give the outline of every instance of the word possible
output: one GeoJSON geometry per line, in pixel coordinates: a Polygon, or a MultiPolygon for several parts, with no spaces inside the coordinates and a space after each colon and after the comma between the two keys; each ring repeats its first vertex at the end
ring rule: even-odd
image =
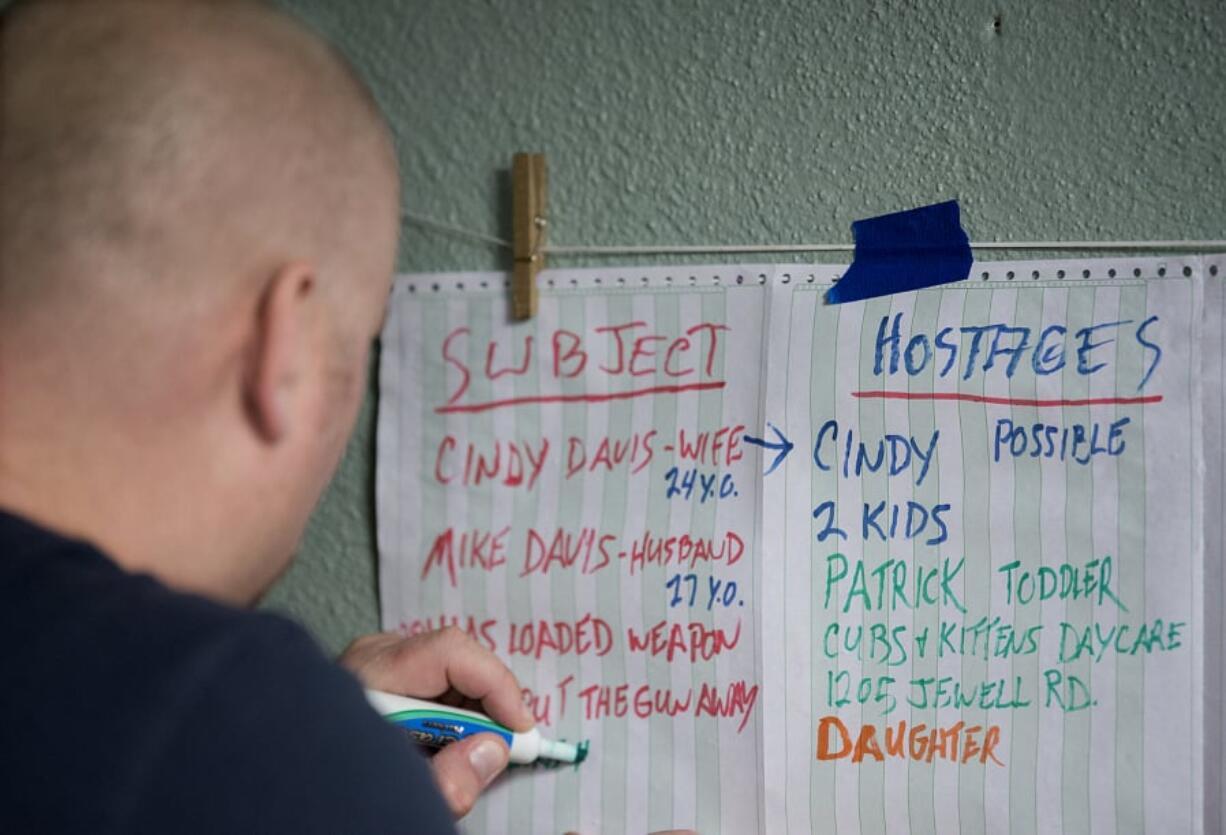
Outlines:
{"type": "Polygon", "coordinates": [[[474,375],[489,384],[505,376],[520,377],[528,375],[542,381],[549,378],[560,381],[577,378],[586,372],[624,381],[647,377],[681,380],[687,378],[713,380],[721,332],[730,330],[726,325],[702,322],[677,333],[652,332],[645,321],[631,321],[594,328],[587,336],[562,328],[553,331],[545,348],[538,348],[533,335],[524,335],[521,346],[504,345],[490,339],[483,348],[468,345],[472,330],[467,327],[455,328],[442,340],[441,358],[459,373],[459,378],[442,409],[457,406],[471,388],[474,375]],[[485,359],[474,368],[470,359],[474,352],[485,359]]]}
{"type": "Polygon", "coordinates": [[[907,728],[907,722],[901,721],[884,729],[884,751],[878,739],[881,735],[874,724],[862,724],[853,744],[848,727],[835,715],[820,717],[817,735],[817,759],[824,761],[848,758],[855,765],[868,758],[880,762],[889,757],[928,763],[942,759],[959,765],[975,761],[985,766],[989,760],[1001,767],[1005,765],[994,753],[1002,738],[999,725],[990,725],[980,742],[980,735],[985,730],[979,725],[966,726],[961,720],[953,725],[929,729],[923,722],[907,728]]]}
{"type": "Polygon", "coordinates": [[[1126,447],[1123,435],[1124,429],[1132,420],[1125,417],[1105,425],[1097,421],[1087,425],[1075,423],[1067,427],[1039,422],[1019,426],[1009,419],[1000,419],[996,422],[993,454],[995,462],[1000,462],[1003,453],[1012,458],[1041,458],[1087,465],[1097,456],[1104,455],[1114,457],[1121,455],[1126,447]]]}
{"type": "MultiPolygon", "coordinates": [[[[961,379],[969,380],[976,371],[986,374],[1000,363],[1007,378],[1012,378],[1023,361],[1028,357],[1027,366],[1039,377],[1061,372],[1068,363],[1068,327],[1058,324],[1045,327],[1035,339],[1031,328],[1000,323],[942,328],[932,337],[925,333],[916,333],[904,341],[901,328],[904,314],[900,312],[892,318],[883,315],[876,335],[874,365],[874,376],[891,376],[902,371],[912,377],[924,373],[931,363],[938,377],[946,377],[955,367],[962,351],[961,379]],[[963,344],[967,336],[970,345],[963,344]]],[[[1078,329],[1072,336],[1076,373],[1085,376],[1094,375],[1109,365],[1096,351],[1115,342],[1117,337],[1135,340],[1149,360],[1136,388],[1140,391],[1161,362],[1162,350],[1148,335],[1148,331],[1160,318],[1154,314],[1138,324],[1132,319],[1098,323],[1078,329]]]]}

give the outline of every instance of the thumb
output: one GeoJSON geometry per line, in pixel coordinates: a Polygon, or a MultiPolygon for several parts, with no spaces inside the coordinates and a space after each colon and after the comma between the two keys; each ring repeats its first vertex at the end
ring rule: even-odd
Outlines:
{"type": "Polygon", "coordinates": [[[501,739],[491,733],[481,733],[450,744],[438,751],[430,761],[439,790],[456,818],[462,817],[470,811],[481,793],[508,764],[509,749],[501,739]]]}

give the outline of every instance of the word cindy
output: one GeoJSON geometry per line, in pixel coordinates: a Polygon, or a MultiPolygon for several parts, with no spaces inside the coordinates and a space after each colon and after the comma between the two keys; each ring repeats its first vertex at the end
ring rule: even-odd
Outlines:
{"type": "Polygon", "coordinates": [[[814,447],[813,460],[818,470],[829,471],[834,468],[840,469],[844,478],[859,478],[866,473],[875,473],[882,469],[889,477],[897,476],[910,470],[914,472],[915,485],[922,484],[936,453],[939,430],[924,438],[922,443],[912,435],[888,434],[867,443],[862,436],[857,438],[854,428],[848,427],[842,434],[842,444],[840,444],[840,425],[832,419],[825,422],[818,431],[814,447]]]}
{"type": "Polygon", "coordinates": [[[900,312],[891,317],[883,316],[878,327],[875,344],[874,376],[891,376],[901,372],[913,377],[933,370],[941,379],[954,372],[966,381],[978,372],[985,375],[994,369],[1002,369],[1008,379],[1022,366],[1037,376],[1056,374],[1070,365],[1079,375],[1089,376],[1110,368],[1108,360],[1114,353],[1109,346],[1118,341],[1131,341],[1139,345],[1143,356],[1137,390],[1142,390],[1161,361],[1162,350],[1154,340],[1153,327],[1160,319],[1156,314],[1140,322],[1130,319],[1096,323],[1069,333],[1067,326],[1056,324],[1048,325],[1036,335],[1031,327],[997,323],[942,328],[932,335],[922,332],[904,336],[902,325],[904,314],[900,312]]]}
{"type": "Polygon", "coordinates": [[[601,377],[624,384],[642,378],[674,382],[716,381],[715,368],[720,346],[720,334],[729,329],[726,325],[702,322],[679,331],[657,332],[644,321],[630,321],[592,328],[586,336],[563,328],[555,329],[541,346],[532,334],[523,335],[521,343],[505,344],[490,339],[483,345],[473,345],[471,328],[461,327],[451,330],[441,342],[441,358],[459,374],[443,407],[456,407],[472,387],[474,378],[488,385],[504,377],[524,377],[544,384],[550,380],[559,383],[586,375],[586,379],[601,377]]]}

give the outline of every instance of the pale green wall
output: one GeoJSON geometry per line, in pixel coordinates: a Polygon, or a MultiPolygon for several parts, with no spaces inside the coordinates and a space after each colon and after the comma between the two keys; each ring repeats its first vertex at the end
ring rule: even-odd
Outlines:
{"type": "MultiPolygon", "coordinates": [[[[1222,147],[1226,116],[1226,4],[1218,0],[1196,2],[1083,0],[992,4],[979,0],[890,2],[668,2],[661,0],[496,2],[492,0],[282,0],[346,51],[373,84],[400,141],[406,207],[459,224],[506,235],[509,205],[504,173],[515,150],[544,150],[551,168],[552,232],[555,242],[612,243],[846,241],[851,220],[956,196],[972,239],[1029,239],[1226,237],[1226,180],[1222,147]]],[[[373,396],[339,475],[312,522],[303,555],[268,603],[305,621],[332,650],[378,625],[372,506],[373,396]]],[[[405,226],[401,266],[408,271],[503,267],[498,252],[405,226]]]]}

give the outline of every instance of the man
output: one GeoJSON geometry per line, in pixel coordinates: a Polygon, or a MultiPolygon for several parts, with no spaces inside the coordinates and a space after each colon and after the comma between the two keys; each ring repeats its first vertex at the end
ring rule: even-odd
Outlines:
{"type": "Polygon", "coordinates": [[[285,17],[256,3],[194,0],[59,2],[19,2],[0,16],[0,626],[6,654],[0,696],[0,832],[446,832],[506,764],[506,745],[488,734],[455,744],[430,760],[442,800],[409,742],[366,707],[359,684],[422,697],[472,701],[515,730],[532,727],[515,678],[495,657],[455,630],[407,640],[386,634],[358,640],[341,660],[357,679],[328,662],[301,629],[274,615],[244,611],[286,568],[312,507],[339,459],[361,399],[370,343],[382,322],[398,231],[398,173],[389,132],[368,92],[334,51],[285,17]]]}

